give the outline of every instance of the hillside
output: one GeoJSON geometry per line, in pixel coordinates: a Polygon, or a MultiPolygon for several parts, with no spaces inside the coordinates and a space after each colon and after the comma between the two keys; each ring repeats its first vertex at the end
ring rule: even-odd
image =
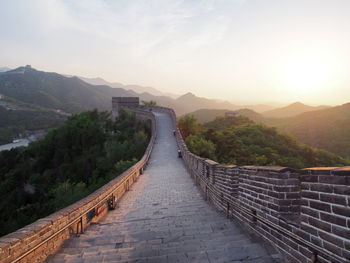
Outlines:
{"type": "Polygon", "coordinates": [[[176,99],[177,104],[182,108],[185,113],[191,112],[196,110],[205,108],[210,109],[224,109],[235,110],[239,108],[239,107],[230,103],[231,102],[214,100],[198,97],[193,94],[189,92],[183,95],[176,99]]]}
{"type": "Polygon", "coordinates": [[[71,113],[75,113],[96,108],[106,110],[110,110],[111,106],[111,96],[131,96],[136,95],[123,89],[112,88],[105,86],[94,86],[83,81],[76,77],[69,78],[58,74],[39,71],[27,66],[6,72],[0,74],[0,94],[2,94],[20,101],[41,106],[46,108],[57,109],[71,113]]]}
{"type": "Polygon", "coordinates": [[[264,117],[258,113],[252,110],[248,109],[240,109],[232,111],[233,110],[221,109],[199,109],[201,110],[197,110],[190,113],[189,114],[194,116],[200,124],[201,124],[212,121],[217,117],[221,117],[225,116],[225,113],[230,112],[234,112],[238,115],[244,116],[256,122],[263,122],[264,117]]]}
{"type": "Polygon", "coordinates": [[[275,128],[269,127],[262,124],[257,124],[243,116],[233,117],[218,117],[213,121],[200,125],[197,124],[193,116],[188,115],[179,119],[179,124],[180,130],[190,151],[204,158],[208,158],[224,164],[270,166],[284,166],[298,169],[302,168],[320,166],[340,166],[349,165],[350,162],[332,153],[302,144],[292,137],[286,134],[281,133],[275,128]]]}
{"type": "Polygon", "coordinates": [[[18,138],[19,136],[26,137],[32,133],[36,130],[46,130],[57,126],[63,123],[67,118],[67,114],[62,112],[58,112],[38,106],[17,101],[11,98],[6,97],[2,96],[0,100],[0,144],[5,144],[11,142],[14,138],[18,138]]]}
{"type": "Polygon", "coordinates": [[[300,114],[306,112],[324,109],[330,107],[328,106],[310,106],[299,102],[296,102],[291,104],[284,107],[262,112],[262,115],[267,118],[283,118],[295,116],[300,114]]]}
{"type": "Polygon", "coordinates": [[[274,119],[266,120],[266,124],[276,127],[297,137],[302,142],[315,147],[322,148],[340,155],[347,158],[350,158],[350,103],[326,109],[304,113],[294,117],[282,119],[274,119]]]}
{"type": "Polygon", "coordinates": [[[18,148],[7,151],[0,152],[0,236],[13,231],[38,219],[46,216],[81,199],[116,177],[142,157],[149,141],[150,135],[150,126],[145,122],[137,121],[134,114],[127,112],[123,112],[116,121],[112,121],[108,113],[95,110],[74,115],[63,125],[49,132],[44,139],[33,143],[25,148],[18,148]]]}

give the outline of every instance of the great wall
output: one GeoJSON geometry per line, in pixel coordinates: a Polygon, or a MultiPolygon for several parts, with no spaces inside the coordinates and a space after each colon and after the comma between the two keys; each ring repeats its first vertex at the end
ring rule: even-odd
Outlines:
{"type": "MultiPolygon", "coordinates": [[[[156,122],[162,118],[168,118],[170,123],[170,132],[176,129],[176,143],[182,154],[182,159],[193,183],[201,190],[204,199],[228,218],[216,219],[219,226],[211,227],[211,235],[215,238],[215,231],[220,232],[220,245],[225,246],[222,236],[233,229],[225,223],[234,220],[243,231],[259,237],[278,251],[282,257],[273,258],[275,251],[265,256],[264,252],[251,259],[236,261],[241,262],[350,262],[350,167],[321,167],[296,170],[285,167],[232,166],[221,165],[211,160],[201,158],[189,152],[176,125],[176,115],[172,109],[155,106],[150,107],[138,105],[138,100],[123,98],[113,98],[113,108],[126,107],[135,112],[139,118],[151,120],[152,126],[152,138],[145,154],[139,162],[112,181],[87,197],[72,205],[10,234],[0,238],[0,263],[19,262],[42,262],[47,259],[52,262],[59,262],[63,259],[67,262],[89,262],[81,250],[76,249],[78,256],[67,257],[63,255],[60,259],[54,261],[55,257],[49,255],[62,251],[61,245],[67,253],[71,243],[64,242],[74,238],[78,244],[80,236],[88,235],[90,229],[97,231],[105,225],[97,223],[108,216],[108,211],[118,211],[118,203],[122,197],[138,179],[146,167],[155,145],[160,123],[156,122]]],[[[191,258],[189,251],[184,258],[178,257],[173,261],[169,256],[160,255],[160,244],[155,242],[152,247],[157,247],[157,255],[144,255],[147,262],[179,262],[226,262],[222,253],[217,257],[209,249],[204,253],[198,251],[199,258],[191,258]]],[[[260,246],[242,242],[241,247],[247,246],[259,250],[260,246]]],[[[100,262],[98,255],[96,251],[90,262],[100,262]]],[[[125,242],[125,236],[122,242],[113,240],[116,249],[125,242]]],[[[235,242],[234,236],[239,234],[232,234],[231,239],[226,239],[225,243],[235,242]]],[[[196,213],[200,214],[199,210],[191,211],[186,210],[184,214],[192,212],[192,217],[196,213]]],[[[174,155],[174,163],[183,162],[174,155]]],[[[164,241],[164,237],[152,239],[164,243],[164,241]]],[[[197,240],[195,234],[188,234],[188,236],[197,240]]],[[[159,206],[158,202],[154,199],[154,207],[159,206]]],[[[163,174],[172,172],[164,169],[163,174]]],[[[205,221],[202,225],[211,224],[205,221]]],[[[137,246],[137,238],[133,241],[137,246]]]]}

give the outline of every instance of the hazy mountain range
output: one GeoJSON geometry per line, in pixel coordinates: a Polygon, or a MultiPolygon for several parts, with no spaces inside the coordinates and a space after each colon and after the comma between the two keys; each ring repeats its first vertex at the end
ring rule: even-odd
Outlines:
{"type": "MultiPolygon", "coordinates": [[[[109,110],[111,109],[111,96],[139,96],[141,100],[152,100],[156,101],[158,105],[171,107],[180,115],[203,108],[236,110],[248,106],[243,106],[235,105],[227,101],[210,99],[198,97],[191,93],[185,94],[176,98],[162,95],[161,96],[150,93],[153,91],[158,94],[162,94],[161,92],[151,88],[134,85],[124,85],[117,83],[109,83],[100,78],[90,79],[79,77],[69,77],[55,73],[39,71],[29,67],[20,67],[16,69],[1,73],[0,78],[0,94],[8,96],[27,103],[31,103],[46,107],[63,110],[63,111],[73,113],[95,108],[109,110]],[[139,94],[133,90],[143,91],[139,94]],[[105,84],[113,84],[113,88],[105,84]],[[86,83],[88,81],[95,84],[86,83]]],[[[266,105],[251,105],[250,108],[259,111],[270,109],[273,107],[266,105]]]]}
{"type": "Polygon", "coordinates": [[[115,88],[122,88],[126,90],[131,90],[137,93],[149,93],[156,96],[167,96],[172,98],[176,98],[180,96],[180,95],[165,92],[165,93],[158,90],[152,87],[146,87],[138,85],[124,85],[120,83],[116,82],[109,82],[103,79],[98,77],[96,78],[88,78],[79,76],[77,77],[88,83],[94,85],[104,85],[109,86],[115,88]]]}
{"type": "Polygon", "coordinates": [[[302,113],[312,111],[328,108],[330,107],[328,106],[323,106],[325,105],[317,106],[310,106],[299,102],[296,102],[281,108],[273,109],[268,111],[262,112],[262,113],[264,117],[273,118],[282,118],[295,116],[302,113]]]}
{"type": "MultiPolygon", "coordinates": [[[[120,84],[124,88],[112,87],[105,85],[93,85],[88,83],[77,77],[69,77],[51,72],[45,72],[37,70],[29,66],[25,66],[10,70],[2,68],[5,71],[0,73],[0,106],[1,110],[0,115],[0,144],[8,142],[18,135],[23,133],[28,130],[48,128],[55,126],[64,121],[68,114],[89,110],[96,108],[102,110],[111,110],[111,98],[114,96],[137,96],[146,101],[152,100],[156,101],[158,105],[174,108],[178,115],[179,115],[205,107],[210,108],[227,108],[232,110],[240,107],[227,102],[207,99],[198,97],[190,93],[186,94],[175,99],[167,96],[157,96],[147,92],[139,94],[125,86],[120,84]],[[51,118],[56,121],[50,121],[51,118]],[[29,117],[32,121],[28,120],[29,117]]],[[[103,82],[99,78],[97,82],[103,82]]]]}
{"type": "Polygon", "coordinates": [[[5,121],[0,122],[0,143],[10,139],[9,134],[13,136],[20,131],[38,128],[47,128],[62,123],[68,114],[94,109],[111,110],[111,97],[116,96],[138,96],[142,100],[155,100],[158,105],[170,107],[176,111],[178,116],[192,112],[203,122],[209,121],[218,116],[228,111],[235,111],[257,122],[261,122],[278,128],[295,136],[305,143],[337,153],[345,157],[350,158],[350,103],[335,107],[316,107],[305,105],[301,103],[294,103],[285,107],[259,113],[255,112],[254,108],[263,109],[265,105],[254,105],[248,107],[235,105],[229,102],[198,97],[191,93],[184,94],[175,99],[167,96],[157,96],[148,92],[138,93],[132,90],[119,87],[112,88],[106,85],[92,85],[77,77],[68,77],[55,73],[39,71],[27,66],[0,73],[0,94],[4,98],[0,98],[0,119],[5,121]],[[29,117],[36,121],[28,122],[29,117]],[[54,122],[49,119],[54,119],[54,122]]]}

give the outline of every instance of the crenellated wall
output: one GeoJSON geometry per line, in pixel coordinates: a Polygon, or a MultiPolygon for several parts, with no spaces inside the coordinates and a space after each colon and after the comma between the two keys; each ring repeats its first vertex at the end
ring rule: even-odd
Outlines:
{"type": "MultiPolygon", "coordinates": [[[[189,152],[177,127],[175,112],[171,109],[160,107],[153,107],[170,115],[175,129],[178,146],[181,151],[186,166],[195,182],[202,190],[204,198],[229,217],[235,217],[250,230],[266,239],[282,253],[288,262],[350,262],[350,167],[319,167],[300,170],[296,170],[285,167],[237,166],[229,166],[221,165],[211,160],[204,159],[189,152]]],[[[149,107],[140,107],[144,109],[149,109],[149,107]]]]}
{"type": "Polygon", "coordinates": [[[51,254],[58,250],[63,241],[67,239],[71,236],[83,233],[84,229],[92,223],[97,221],[105,215],[109,209],[114,209],[116,203],[137,179],[141,175],[143,170],[147,163],[153,147],[156,136],[155,120],[154,115],[150,112],[140,111],[134,110],[138,119],[147,119],[151,120],[152,126],[152,137],[144,155],[141,160],[122,174],[88,196],[77,202],[44,218],[40,219],[33,223],[5,236],[0,238],[0,263],[19,262],[43,262],[49,254],[51,254]]]}

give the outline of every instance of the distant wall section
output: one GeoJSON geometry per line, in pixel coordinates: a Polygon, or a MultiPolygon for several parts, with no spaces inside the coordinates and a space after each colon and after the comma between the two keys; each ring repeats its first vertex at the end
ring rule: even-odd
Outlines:
{"type": "Polygon", "coordinates": [[[123,108],[136,108],[140,105],[139,102],[139,97],[113,97],[112,100],[112,108],[113,116],[116,117],[119,115],[119,111],[123,108]]]}

